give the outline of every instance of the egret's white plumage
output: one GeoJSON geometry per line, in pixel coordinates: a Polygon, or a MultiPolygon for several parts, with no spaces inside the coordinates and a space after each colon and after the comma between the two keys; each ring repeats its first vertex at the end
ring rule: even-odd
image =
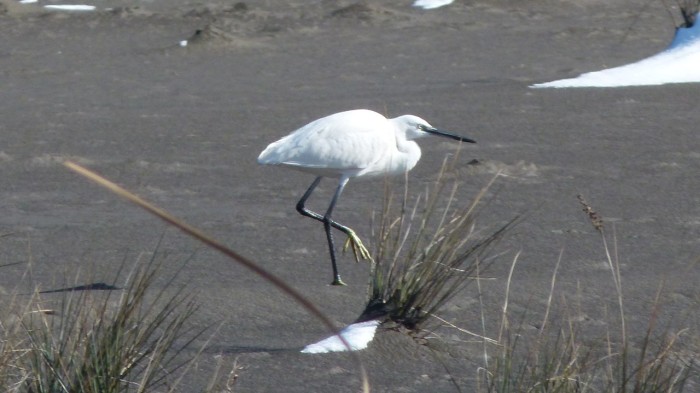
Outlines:
{"type": "Polygon", "coordinates": [[[392,119],[387,119],[378,113],[367,110],[354,110],[334,114],[314,121],[278,141],[271,144],[259,155],[258,162],[262,164],[287,166],[298,170],[325,177],[369,177],[403,173],[413,168],[421,157],[421,152],[417,144],[411,140],[428,134],[424,132],[415,132],[419,123],[431,127],[427,122],[415,116],[407,115],[392,119]]]}
{"type": "Polygon", "coordinates": [[[390,119],[370,110],[352,110],[334,114],[314,121],[300,128],[289,135],[269,145],[258,157],[259,164],[284,166],[318,176],[296,206],[301,214],[323,222],[326,230],[334,273],[334,284],[342,284],[336,268],[332,235],[329,228],[334,227],[346,233],[357,257],[358,252],[367,260],[370,255],[352,229],[339,224],[331,219],[332,209],[349,178],[367,178],[405,173],[413,168],[421,157],[421,151],[415,140],[432,134],[466,142],[475,143],[471,139],[440,131],[421,118],[411,115],[405,115],[390,119]],[[305,208],[304,204],[323,177],[339,178],[339,184],[326,214],[322,216],[305,208]]]}

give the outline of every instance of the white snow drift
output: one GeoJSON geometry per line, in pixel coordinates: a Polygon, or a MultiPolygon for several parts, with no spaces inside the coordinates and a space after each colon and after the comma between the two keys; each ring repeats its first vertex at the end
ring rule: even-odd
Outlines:
{"type": "Polygon", "coordinates": [[[585,73],[575,78],[559,80],[551,82],[532,85],[533,88],[599,87],[611,87],[657,85],[676,83],[700,82],[700,21],[689,28],[682,27],[677,29],[674,40],[667,49],[655,55],[634,63],[617,67],[594,72],[585,73]]]}

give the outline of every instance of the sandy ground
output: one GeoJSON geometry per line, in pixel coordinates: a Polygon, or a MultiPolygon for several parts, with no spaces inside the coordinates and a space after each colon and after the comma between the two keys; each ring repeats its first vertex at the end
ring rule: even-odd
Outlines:
{"type": "MultiPolygon", "coordinates": [[[[700,214],[698,85],[611,89],[533,90],[526,86],[636,61],[662,50],[673,36],[673,23],[657,1],[642,9],[632,1],[458,1],[448,7],[428,12],[410,8],[411,0],[393,0],[350,6],[354,1],[259,1],[246,3],[178,1],[98,1],[99,12],[78,14],[45,12],[37,5],[20,5],[6,0],[1,8],[0,104],[0,264],[22,263],[1,268],[0,293],[60,288],[67,283],[112,282],[121,264],[153,250],[161,235],[165,235],[160,250],[173,272],[187,261],[176,282],[187,285],[201,304],[194,326],[222,325],[183,391],[202,388],[218,356],[243,364],[236,392],[358,392],[359,380],[352,358],[342,354],[311,356],[297,353],[299,348],[326,335],[324,328],[303,310],[262,280],[148,215],[60,167],[59,161],[72,157],[201,228],[293,284],[341,326],[356,318],[364,305],[367,268],[343,256],[339,267],[348,287],[328,287],[331,275],[322,227],[297,215],[293,206],[313,178],[300,173],[257,166],[255,158],[267,144],[315,118],[346,109],[369,108],[389,115],[418,114],[436,126],[473,137],[479,144],[466,147],[460,158],[465,181],[459,197],[468,201],[500,169],[507,175],[498,180],[480,214],[483,227],[493,227],[521,213],[527,217],[498,249],[503,251],[483,287],[488,333],[495,337],[507,272],[515,252],[522,251],[511,288],[511,310],[529,310],[523,325],[534,329],[542,315],[554,266],[563,248],[555,300],[581,304],[569,310],[593,339],[602,337],[616,296],[600,240],[581,211],[575,195],[582,193],[616,231],[629,327],[637,337],[644,331],[658,285],[666,282],[660,325],[676,330],[686,327],[697,338],[700,214]],[[183,49],[177,43],[198,31],[202,32],[183,49]],[[19,280],[30,265],[31,279],[19,280]]],[[[384,332],[361,354],[375,392],[423,392],[454,391],[447,371],[427,348],[398,333],[384,332]]],[[[350,182],[336,211],[336,218],[368,237],[370,213],[380,207],[382,182],[350,182]]],[[[462,343],[438,352],[464,391],[470,391],[476,381],[481,345],[461,336],[462,343]]],[[[444,318],[472,331],[482,330],[474,286],[446,307],[444,318]]],[[[433,178],[445,154],[456,149],[451,142],[423,140],[423,159],[410,177],[417,187],[433,178]]],[[[335,185],[327,180],[310,206],[324,210],[335,185]]]]}

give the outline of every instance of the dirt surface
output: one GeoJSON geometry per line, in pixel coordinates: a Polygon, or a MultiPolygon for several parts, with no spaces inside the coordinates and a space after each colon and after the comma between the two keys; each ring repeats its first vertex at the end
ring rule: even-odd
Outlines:
{"type": "MultiPolygon", "coordinates": [[[[0,288],[0,294],[113,281],[122,263],[153,251],[163,234],[159,252],[168,256],[166,276],[184,266],[175,281],[195,293],[201,305],[194,326],[221,325],[193,375],[184,382],[183,392],[203,388],[220,354],[229,365],[236,357],[243,366],[235,392],[355,392],[360,388],[355,365],[347,354],[299,355],[298,348],[327,335],[322,325],[270,285],[133,206],[65,170],[59,163],[66,158],[78,161],[193,224],[292,283],[341,326],[355,320],[364,306],[368,268],[343,256],[339,268],[348,287],[330,287],[331,272],[322,226],[298,215],[293,207],[313,178],[289,170],[257,166],[256,157],[267,144],[318,117],[347,109],[368,108],[393,116],[412,112],[436,126],[472,137],[479,143],[460,152],[461,201],[468,201],[501,169],[505,175],[495,183],[480,214],[483,228],[492,228],[521,213],[527,217],[498,248],[502,252],[482,287],[488,336],[496,336],[507,273],[516,251],[521,252],[511,288],[510,310],[527,311],[523,325],[535,329],[545,309],[553,269],[563,248],[554,301],[581,305],[568,310],[593,339],[602,337],[617,301],[600,237],[586,219],[575,196],[582,194],[604,218],[610,234],[615,228],[629,327],[635,337],[644,333],[658,286],[666,282],[659,324],[674,331],[690,326],[690,336],[698,337],[698,256],[700,249],[700,139],[698,135],[700,90],[696,84],[614,89],[532,90],[528,85],[633,62],[662,50],[671,40],[674,25],[659,1],[642,8],[633,1],[460,1],[432,12],[413,9],[409,0],[371,2],[325,1],[98,1],[96,13],[49,12],[41,8],[46,2],[26,6],[7,0],[0,3],[0,103],[0,265],[0,288]]],[[[455,392],[450,374],[466,392],[472,390],[483,362],[480,343],[446,329],[449,346],[436,342],[437,353],[396,332],[384,332],[361,354],[375,392],[455,392]]],[[[382,182],[350,182],[334,216],[368,238],[370,213],[381,207],[382,182]]],[[[449,141],[423,140],[423,158],[410,177],[417,190],[433,178],[445,154],[457,148],[449,141]]],[[[474,285],[446,308],[444,317],[467,330],[481,332],[480,310],[474,285]]],[[[309,207],[324,210],[336,184],[326,179],[309,207]]],[[[45,295],[48,305],[62,295],[45,295]]]]}

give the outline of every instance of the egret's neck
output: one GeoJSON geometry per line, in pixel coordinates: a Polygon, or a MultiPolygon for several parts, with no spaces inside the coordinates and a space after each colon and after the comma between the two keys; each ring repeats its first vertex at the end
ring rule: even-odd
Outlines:
{"type": "Polygon", "coordinates": [[[402,138],[397,138],[397,147],[398,153],[392,161],[393,171],[402,173],[411,170],[418,162],[421,156],[421,151],[417,143],[411,140],[406,140],[402,138]]]}

